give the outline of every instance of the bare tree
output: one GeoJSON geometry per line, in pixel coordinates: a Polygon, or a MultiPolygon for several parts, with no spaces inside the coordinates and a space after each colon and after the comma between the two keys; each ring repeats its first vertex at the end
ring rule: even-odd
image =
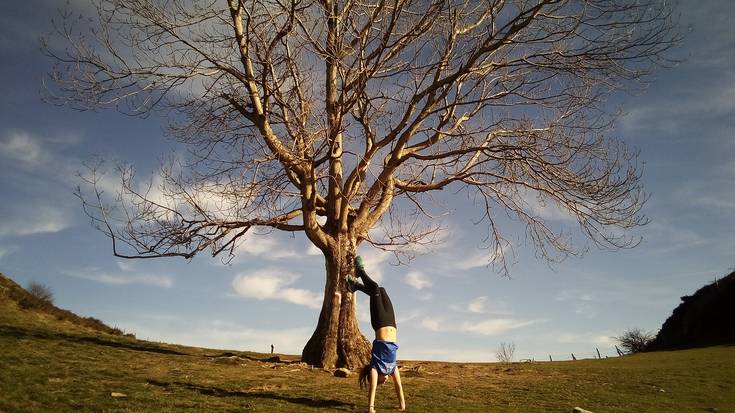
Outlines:
{"type": "Polygon", "coordinates": [[[30,281],[26,289],[29,293],[40,300],[53,305],[53,293],[50,287],[46,285],[39,282],[34,281],[30,281]]]}
{"type": "Polygon", "coordinates": [[[496,357],[499,362],[507,363],[512,362],[514,356],[515,350],[515,344],[511,342],[512,343],[508,343],[502,342],[496,353],[496,357]]]}
{"type": "Polygon", "coordinates": [[[170,137],[185,145],[189,155],[164,164],[160,176],[141,189],[130,166],[121,166],[122,189],[113,200],[104,195],[99,170],[93,166],[78,194],[94,224],[112,240],[113,254],[123,258],[192,257],[203,251],[230,257],[247,232],[256,230],[301,232],[324,253],[326,268],[325,297],[315,332],[303,350],[303,360],[321,366],[364,364],[371,348],[357,327],[354,301],[334,302],[332,293],[345,290],[344,274],[352,272],[352,258],[361,242],[410,256],[408,246],[432,242],[437,229],[429,202],[432,190],[465,189],[487,225],[488,260],[506,274],[506,255],[513,251],[498,219],[506,214],[524,223],[528,236],[540,256],[554,260],[579,251],[567,233],[550,225],[538,211],[538,205],[557,208],[577,221],[579,230],[600,247],[630,247],[638,241],[625,231],[646,222],[640,210],[645,200],[636,153],[605,134],[615,117],[605,101],[612,91],[640,87],[654,66],[667,62],[661,55],[677,41],[670,6],[658,0],[426,0],[186,0],[96,0],[96,19],[76,21],[67,15],[58,31],[62,46],[46,43],[45,52],[57,62],[47,81],[47,100],[79,109],[115,108],[128,114],[144,116],[157,111],[169,120],[170,137]],[[380,238],[370,231],[378,226],[385,231],[380,238]]]}
{"type": "Polygon", "coordinates": [[[638,328],[634,328],[626,331],[619,337],[614,337],[620,344],[624,351],[631,354],[642,352],[646,351],[650,343],[655,337],[655,335],[649,332],[644,331],[638,328]]]}

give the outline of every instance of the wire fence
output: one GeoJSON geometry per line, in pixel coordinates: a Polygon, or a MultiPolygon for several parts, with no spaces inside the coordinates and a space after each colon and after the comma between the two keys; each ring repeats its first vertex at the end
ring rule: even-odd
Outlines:
{"type": "Polygon", "coordinates": [[[549,354],[545,357],[537,358],[528,358],[517,360],[523,362],[561,361],[571,361],[587,359],[598,359],[618,357],[625,355],[625,354],[617,345],[612,348],[604,349],[595,348],[593,351],[581,352],[577,352],[549,354]]]}

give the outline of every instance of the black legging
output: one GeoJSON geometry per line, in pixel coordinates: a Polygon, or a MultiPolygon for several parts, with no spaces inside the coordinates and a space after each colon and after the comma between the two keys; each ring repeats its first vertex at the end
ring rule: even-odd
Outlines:
{"type": "Polygon", "coordinates": [[[371,324],[374,330],[378,330],[379,328],[389,326],[396,327],[395,317],[393,307],[390,299],[385,289],[381,287],[373,280],[368,276],[364,269],[356,267],[357,276],[362,279],[364,285],[357,283],[355,289],[362,291],[370,297],[370,308],[371,324]]]}

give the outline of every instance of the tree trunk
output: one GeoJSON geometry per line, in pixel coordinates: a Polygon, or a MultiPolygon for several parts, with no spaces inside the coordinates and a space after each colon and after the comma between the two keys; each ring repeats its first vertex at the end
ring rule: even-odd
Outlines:
{"type": "Polygon", "coordinates": [[[302,354],[302,361],[318,367],[328,368],[345,367],[352,369],[363,366],[369,362],[371,346],[370,342],[360,331],[356,316],[356,294],[348,293],[345,276],[353,272],[355,249],[345,236],[339,243],[339,247],[325,254],[326,272],[326,282],[323,302],[317,326],[312,336],[304,347],[302,354]],[[334,292],[340,292],[342,297],[341,303],[334,300],[334,292]]]}

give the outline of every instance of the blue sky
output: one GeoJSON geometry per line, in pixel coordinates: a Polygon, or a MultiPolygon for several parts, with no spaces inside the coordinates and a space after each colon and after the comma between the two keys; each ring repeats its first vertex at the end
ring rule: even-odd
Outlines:
{"type": "MultiPolygon", "coordinates": [[[[686,60],[674,68],[658,71],[656,81],[640,94],[614,97],[626,111],[613,132],[640,151],[645,164],[644,184],[651,196],[644,211],[652,222],[635,232],[645,240],[635,250],[596,251],[552,265],[536,259],[521,235],[515,236],[517,255],[506,279],[485,266],[486,256],[480,247],[484,233],[474,222],[481,215],[459,197],[443,197],[451,212],[443,220],[445,242],[405,266],[395,266],[393,256],[363,247],[367,268],[392,294],[399,325],[400,358],[463,361],[493,361],[500,342],[515,342],[517,358],[568,358],[570,353],[590,357],[597,346],[603,354],[614,354],[612,337],[633,326],[656,331],[684,295],[733,270],[735,241],[735,109],[735,4],[725,1],[681,1],[681,25],[689,34],[673,55],[686,60]]],[[[83,163],[99,157],[133,163],[140,172],[153,171],[161,157],[178,148],[164,138],[161,118],[135,119],[111,111],[83,113],[42,103],[39,92],[43,76],[52,65],[39,51],[38,37],[51,31],[51,20],[62,1],[38,0],[27,2],[3,2],[0,6],[0,75],[3,82],[0,115],[0,271],[25,286],[32,279],[51,286],[58,305],[85,316],[94,316],[143,338],[183,344],[265,352],[273,342],[278,352],[298,354],[315,327],[324,281],[323,259],[304,237],[276,234],[254,237],[228,266],[216,259],[123,261],[112,257],[109,240],[91,227],[73,193],[83,163]]],[[[364,298],[358,306],[363,333],[372,334],[364,298]]],[[[84,9],[85,1],[72,1],[73,7],[84,9]]],[[[563,217],[550,217],[564,225],[563,217]]]]}

